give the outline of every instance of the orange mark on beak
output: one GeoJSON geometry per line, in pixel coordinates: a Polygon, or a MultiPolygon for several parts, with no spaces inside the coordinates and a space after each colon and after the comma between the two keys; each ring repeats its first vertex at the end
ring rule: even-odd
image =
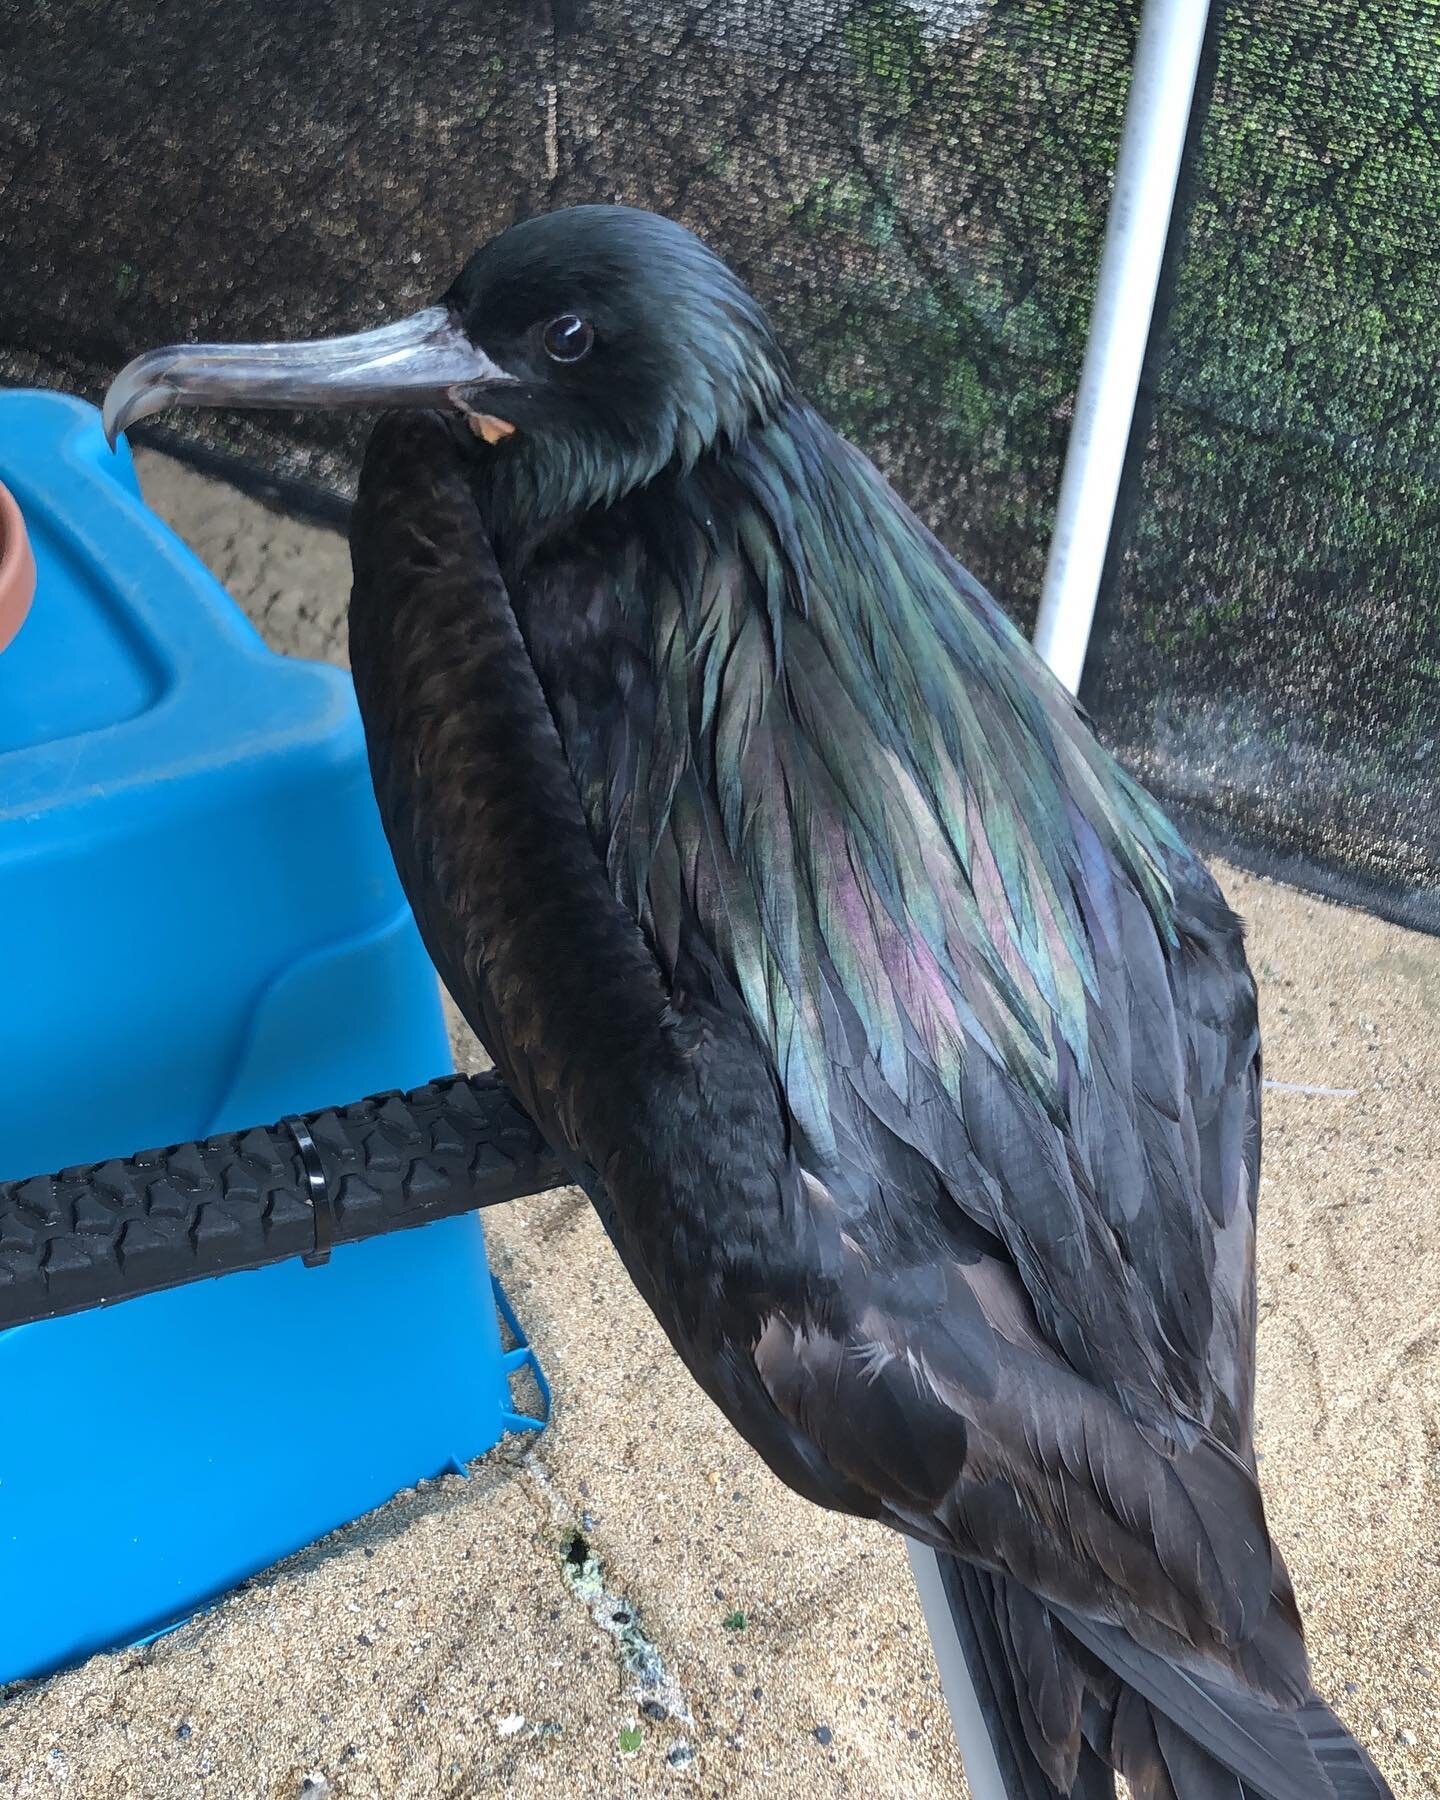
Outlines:
{"type": "Polygon", "coordinates": [[[489,444],[494,445],[515,433],[516,428],[514,424],[497,416],[485,413],[471,412],[467,414],[467,423],[471,431],[489,444]]]}

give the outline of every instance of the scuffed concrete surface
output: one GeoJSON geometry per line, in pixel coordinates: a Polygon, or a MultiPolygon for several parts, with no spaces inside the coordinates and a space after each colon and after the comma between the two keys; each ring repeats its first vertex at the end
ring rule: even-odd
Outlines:
{"type": "MultiPolygon", "coordinates": [[[[13,1695],[0,1708],[0,1796],[313,1797],[708,1795],[918,1800],[964,1793],[901,1546],[880,1530],[821,1514],[781,1488],[693,1385],[630,1286],[583,1199],[563,1189],[490,1215],[490,1252],[556,1388],[555,1421],[534,1444],[509,1444],[461,1478],[425,1484],[233,1594],[214,1612],[144,1650],[119,1653],[13,1695]],[[639,1645],[652,1649],[666,1685],[647,1684],[639,1645]]],[[[1269,1511],[1308,1616],[1318,1682],[1372,1749],[1403,1800],[1440,1794],[1440,1225],[1433,1197],[1440,1172],[1440,943],[1234,872],[1221,871],[1234,904],[1250,918],[1272,1079],[1355,1091],[1352,1097],[1270,1093],[1262,1212],[1259,1419],[1269,1511]]],[[[281,649],[339,659],[348,567],[342,540],[269,513],[157,456],[140,458],[146,490],[281,649]]],[[[457,1057],[475,1067],[480,1053],[457,1020],[457,1057]]]]}

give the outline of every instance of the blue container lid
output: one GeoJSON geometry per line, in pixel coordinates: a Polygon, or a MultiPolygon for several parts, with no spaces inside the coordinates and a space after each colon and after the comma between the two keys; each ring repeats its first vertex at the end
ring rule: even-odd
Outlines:
{"type": "Polygon", "coordinates": [[[30,618],[0,661],[0,821],[107,799],[131,784],[149,784],[212,760],[241,765],[251,754],[294,751],[304,739],[315,745],[353,723],[353,700],[344,674],[314,664],[274,658],[213,577],[142,504],[126,445],[111,455],[94,408],[68,397],[38,391],[5,395],[0,475],[20,505],[35,551],[39,579],[30,618]],[[176,609],[177,568],[195,604],[176,609]],[[277,705],[277,683],[289,684],[291,702],[277,705]]]}

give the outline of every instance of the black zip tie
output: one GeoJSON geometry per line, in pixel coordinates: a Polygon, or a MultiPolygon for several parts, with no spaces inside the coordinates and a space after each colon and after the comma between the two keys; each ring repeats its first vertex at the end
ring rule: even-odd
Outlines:
{"type": "Polygon", "coordinates": [[[336,1218],[327,1175],[317,1147],[305,1121],[296,1115],[282,1121],[293,1137],[298,1147],[314,1222],[315,1241],[313,1249],[302,1257],[305,1267],[314,1268],[329,1262],[335,1233],[336,1218]]]}

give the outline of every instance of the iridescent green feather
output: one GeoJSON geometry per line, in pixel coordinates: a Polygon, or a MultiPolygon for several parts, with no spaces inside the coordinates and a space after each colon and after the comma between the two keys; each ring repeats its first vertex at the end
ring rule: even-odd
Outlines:
{"type": "Polygon", "coordinates": [[[1167,863],[1187,853],[1161,812],[1094,741],[1063,691],[994,604],[898,502],[878,474],[808,410],[796,406],[750,434],[730,456],[694,477],[691,555],[665,559],[674,574],[627,598],[638,628],[648,632],[659,683],[655,729],[636,772],[646,797],[623,823],[591,807],[598,835],[624,838],[630,893],[658,945],[677,941],[676,907],[697,918],[779,1066],[793,1116],[819,1154],[833,1149],[830,1091],[843,1050],[837,1017],[859,1020],[866,1063],[905,1109],[918,1061],[955,1098],[968,1057],[992,1056],[1047,1107],[1056,1106],[1060,1047],[1086,1072],[1096,971],[1081,894],[1102,918],[1112,861],[1142,894],[1164,941],[1174,940],[1167,863]],[[1080,836],[1088,826],[1109,858],[1085,859],[1080,836]]]}

